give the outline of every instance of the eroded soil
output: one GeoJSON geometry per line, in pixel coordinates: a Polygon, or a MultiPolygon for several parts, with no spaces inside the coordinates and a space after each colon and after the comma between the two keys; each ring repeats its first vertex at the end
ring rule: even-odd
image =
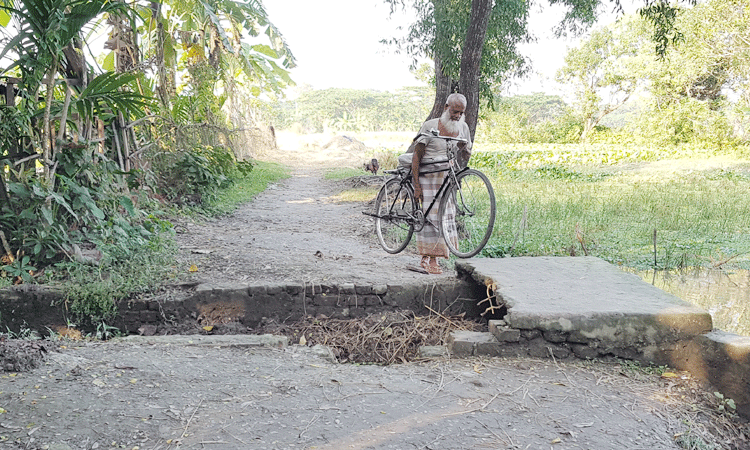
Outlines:
{"type": "MultiPolygon", "coordinates": [[[[666,449],[713,447],[679,447],[678,439],[725,444],[738,436],[736,424],[723,418],[706,398],[710,396],[687,379],[658,377],[617,365],[513,359],[440,360],[387,366],[336,364],[311,354],[308,348],[295,346],[284,349],[252,349],[219,344],[192,345],[185,340],[168,343],[140,339],[69,346],[51,354],[44,365],[28,373],[4,373],[0,379],[0,447],[18,449],[314,449],[448,449],[471,448],[536,449],[666,449]]],[[[730,448],[747,448],[747,441],[730,448]]]]}

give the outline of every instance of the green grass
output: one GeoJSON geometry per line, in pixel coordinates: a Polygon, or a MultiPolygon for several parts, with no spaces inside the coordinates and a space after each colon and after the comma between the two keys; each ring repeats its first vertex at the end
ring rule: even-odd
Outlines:
{"type": "Polygon", "coordinates": [[[653,151],[614,146],[556,146],[531,146],[527,149],[512,148],[473,156],[471,165],[483,171],[491,178],[497,198],[498,210],[494,236],[483,252],[484,256],[594,255],[616,264],[637,268],[675,268],[693,266],[709,266],[732,257],[732,267],[750,269],[750,158],[746,149],[731,149],[723,154],[692,148],[659,149],[658,154],[653,151]],[[654,253],[654,233],[656,229],[656,249],[654,253]]]}
{"type": "Polygon", "coordinates": [[[348,167],[338,167],[326,169],[324,175],[324,179],[336,181],[354,177],[367,175],[371,175],[371,173],[363,170],[364,169],[356,169],[348,167]]]}
{"type": "Polygon", "coordinates": [[[259,193],[265,190],[270,184],[290,176],[288,169],[281,165],[273,163],[258,161],[255,165],[249,175],[241,178],[237,178],[225,189],[223,189],[217,194],[216,199],[209,204],[201,206],[202,212],[212,216],[218,216],[228,214],[234,211],[239,205],[249,202],[259,193]]]}
{"type": "MultiPolygon", "coordinates": [[[[176,242],[171,238],[172,226],[167,220],[153,218],[161,224],[157,233],[147,237],[133,236],[129,244],[120,246],[102,246],[104,253],[111,256],[98,265],[88,265],[75,262],[64,262],[56,265],[54,273],[48,281],[61,287],[66,294],[67,319],[85,330],[108,330],[108,323],[117,315],[117,302],[147,291],[179,278],[175,268],[176,242]]],[[[288,176],[288,170],[280,165],[259,162],[247,176],[237,178],[224,189],[219,191],[214,201],[198,210],[183,210],[182,213],[193,214],[221,215],[229,213],[261,192],[271,183],[288,176]]]]}

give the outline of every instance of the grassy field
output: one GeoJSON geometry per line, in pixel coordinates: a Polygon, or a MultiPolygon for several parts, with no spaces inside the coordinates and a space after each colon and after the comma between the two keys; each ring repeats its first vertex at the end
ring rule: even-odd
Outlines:
{"type": "Polygon", "coordinates": [[[687,148],[643,148],[620,146],[530,145],[495,147],[475,153],[470,165],[487,173],[492,180],[498,201],[498,213],[494,236],[483,252],[484,256],[594,255],[616,264],[640,269],[702,266],[750,268],[750,152],[745,148],[722,151],[687,148]]]}
{"type": "MultiPolygon", "coordinates": [[[[669,148],[607,145],[516,144],[512,145],[477,145],[470,166],[482,170],[490,177],[496,194],[498,211],[494,234],[481,255],[488,257],[562,255],[593,255],[615,264],[638,269],[671,269],[689,267],[717,267],[750,268],[750,148],[708,149],[686,146],[669,148]]],[[[396,161],[383,151],[380,156],[386,161],[396,161]]]]}

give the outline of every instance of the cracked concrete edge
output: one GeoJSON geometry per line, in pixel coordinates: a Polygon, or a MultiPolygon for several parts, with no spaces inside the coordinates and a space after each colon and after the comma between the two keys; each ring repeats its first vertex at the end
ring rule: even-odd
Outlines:
{"type": "Polygon", "coordinates": [[[247,335],[183,335],[143,336],[133,335],[120,338],[116,338],[117,341],[135,344],[158,345],[218,346],[239,347],[262,347],[283,348],[289,346],[288,337],[268,334],[260,335],[247,335]]]}
{"type": "Polygon", "coordinates": [[[596,359],[607,355],[659,365],[667,364],[671,367],[689,372],[694,377],[708,383],[727,398],[733,399],[737,407],[737,412],[746,418],[750,418],[750,337],[738,335],[716,330],[677,342],[667,342],[662,346],[647,345],[636,349],[627,349],[611,347],[595,341],[587,343],[563,342],[553,342],[544,340],[541,333],[533,340],[522,342],[515,340],[516,333],[507,333],[511,329],[501,323],[491,325],[492,332],[455,331],[449,335],[448,346],[452,358],[460,358],[480,356],[491,357],[511,357],[526,356],[542,358],[559,358],[574,357],[582,359],[596,359]],[[510,338],[503,342],[496,335],[510,338]]]}
{"type": "Polygon", "coordinates": [[[418,283],[395,283],[357,284],[348,282],[340,283],[329,283],[282,282],[245,284],[241,283],[200,283],[195,288],[195,293],[209,292],[236,291],[247,291],[249,295],[258,294],[274,294],[282,292],[297,294],[304,292],[311,294],[334,291],[341,294],[354,294],[363,295],[367,294],[384,295],[390,290],[401,290],[405,287],[412,287],[419,288],[437,286],[455,286],[461,282],[455,278],[428,280],[418,283]]]}
{"type": "MultiPolygon", "coordinates": [[[[333,363],[338,363],[330,347],[319,344],[308,346],[290,343],[288,337],[268,334],[262,335],[176,335],[154,336],[139,336],[135,335],[112,339],[112,342],[124,342],[130,344],[161,345],[176,345],[214,347],[248,347],[285,349],[294,353],[309,354],[319,357],[333,363]]],[[[448,358],[451,354],[446,346],[421,346],[418,352],[418,356],[423,359],[448,358]]]]}

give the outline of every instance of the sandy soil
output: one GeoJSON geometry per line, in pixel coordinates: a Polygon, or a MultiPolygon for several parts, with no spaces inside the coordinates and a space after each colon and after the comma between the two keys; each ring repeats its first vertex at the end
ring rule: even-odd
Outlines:
{"type": "MultiPolygon", "coordinates": [[[[41,365],[23,364],[0,374],[0,448],[65,450],[117,448],[134,449],[448,449],[471,448],[512,449],[748,449],[750,432],[747,423],[721,412],[719,399],[684,373],[653,374],[624,363],[612,364],[571,361],[512,359],[431,360],[389,366],[338,364],[317,354],[310,347],[294,345],[283,349],[259,349],[221,343],[200,345],[183,336],[164,343],[141,338],[103,342],[61,342],[41,349],[25,343],[24,351],[36,356],[41,365]]],[[[321,180],[320,168],[326,164],[361,166],[367,149],[311,146],[274,153],[274,159],[296,164],[293,177],[279,183],[226,219],[179,224],[180,267],[197,266],[193,276],[200,281],[216,283],[316,282],[411,282],[435,278],[404,269],[418,258],[409,252],[391,257],[379,248],[369,219],[361,214],[366,205],[335,201],[342,184],[321,180]],[[337,156],[326,160],[326,152],[337,156]]]]}
{"type": "Polygon", "coordinates": [[[679,446],[679,439],[720,443],[736,437],[736,424],[722,417],[690,379],[659,377],[618,365],[530,360],[479,359],[418,362],[388,366],[336,364],[310,353],[310,348],[293,346],[285,349],[256,349],[217,344],[191,345],[188,341],[165,343],[131,340],[70,346],[52,352],[45,365],[30,372],[0,376],[0,447],[16,449],[292,449],[448,449],[471,448],[512,449],[640,449],[731,448],[679,446]]]}

